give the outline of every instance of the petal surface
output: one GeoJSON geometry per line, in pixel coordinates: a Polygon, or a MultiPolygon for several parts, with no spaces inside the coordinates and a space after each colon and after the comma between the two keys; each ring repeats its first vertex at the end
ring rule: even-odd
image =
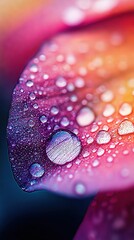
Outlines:
{"type": "Polygon", "coordinates": [[[2,59],[0,64],[4,75],[7,80],[11,82],[17,82],[18,78],[24,67],[31,58],[35,53],[43,42],[51,36],[60,31],[63,30],[92,22],[120,12],[128,11],[133,9],[134,5],[133,1],[129,0],[128,1],[124,0],[109,0],[107,4],[107,0],[86,1],[76,0],[63,1],[59,0],[48,0],[44,1],[42,0],[38,1],[34,0],[32,5],[30,1],[24,2],[16,0],[16,4],[5,2],[1,8],[1,9],[5,8],[0,15],[3,16],[0,22],[1,22],[1,53],[2,59]]]}
{"type": "Polygon", "coordinates": [[[73,32],[61,34],[45,44],[37,55],[29,64],[24,71],[13,93],[13,99],[8,126],[9,155],[14,175],[17,181],[22,188],[27,191],[32,191],[40,189],[48,189],[70,195],[81,196],[90,194],[99,190],[121,188],[127,187],[134,184],[134,165],[133,161],[134,153],[134,116],[133,111],[134,99],[134,65],[133,60],[134,54],[132,50],[134,39],[133,29],[134,21],[133,15],[129,14],[98,23],[92,26],[77,30],[73,32]]]}
{"type": "Polygon", "coordinates": [[[108,240],[106,239],[113,240],[117,239],[120,240],[133,240],[134,236],[134,189],[130,189],[130,190],[119,192],[113,192],[98,194],[89,207],[85,217],[77,232],[75,238],[74,236],[74,240],[108,240]]]}

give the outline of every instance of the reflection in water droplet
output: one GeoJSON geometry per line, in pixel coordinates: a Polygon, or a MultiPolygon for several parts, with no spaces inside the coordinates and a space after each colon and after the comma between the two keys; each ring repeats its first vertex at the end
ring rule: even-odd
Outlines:
{"type": "Polygon", "coordinates": [[[96,137],[96,142],[99,144],[106,144],[110,142],[111,138],[110,134],[106,131],[102,130],[100,131],[99,131],[96,137]]]}
{"type": "Polygon", "coordinates": [[[35,163],[31,165],[29,170],[31,175],[34,177],[38,178],[42,176],[44,174],[44,170],[42,166],[40,164],[36,163],[35,163]]]}
{"type": "Polygon", "coordinates": [[[59,109],[55,106],[54,105],[51,109],[51,114],[56,115],[59,113],[59,109]]]}
{"type": "Polygon", "coordinates": [[[32,64],[34,65],[31,65],[30,70],[31,72],[36,73],[38,72],[38,66],[36,64],[32,64]]]}
{"type": "Polygon", "coordinates": [[[128,120],[124,120],[119,126],[118,130],[118,134],[120,135],[124,135],[132,133],[134,133],[134,126],[132,122],[128,120]]]}
{"type": "Polygon", "coordinates": [[[89,108],[87,107],[83,107],[83,109],[82,107],[78,113],[77,117],[76,118],[77,123],[82,127],[90,125],[95,119],[95,115],[93,111],[89,108]]]}
{"type": "Polygon", "coordinates": [[[46,145],[46,153],[49,160],[56,164],[61,165],[62,165],[75,159],[79,154],[81,150],[81,145],[80,141],[77,136],[69,131],[59,130],[61,131],[58,131],[53,134],[52,135],[48,141],[46,145]]]}

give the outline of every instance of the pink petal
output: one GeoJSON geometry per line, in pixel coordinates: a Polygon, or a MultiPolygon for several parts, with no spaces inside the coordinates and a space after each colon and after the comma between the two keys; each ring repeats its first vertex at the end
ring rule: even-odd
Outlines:
{"type": "Polygon", "coordinates": [[[35,53],[43,42],[59,31],[67,29],[76,26],[96,21],[111,15],[123,12],[128,10],[132,10],[134,7],[133,1],[129,0],[126,3],[126,0],[109,0],[107,5],[107,1],[103,0],[89,1],[82,1],[68,0],[70,1],[54,0],[56,1],[51,1],[45,4],[35,11],[31,12],[25,21],[26,22],[18,22],[18,27],[15,27],[13,31],[12,29],[7,32],[1,32],[2,38],[1,48],[3,58],[1,62],[4,76],[9,81],[16,82],[19,76],[27,62],[35,53]]]}
{"type": "Polygon", "coordinates": [[[14,91],[12,104],[8,126],[8,136],[10,160],[15,177],[20,186],[27,191],[33,191],[39,189],[47,189],[71,195],[80,196],[91,194],[99,190],[116,189],[127,187],[134,183],[134,165],[133,161],[134,155],[134,150],[133,146],[134,138],[133,96],[134,88],[134,73],[133,50],[134,35],[129,34],[133,32],[134,20],[133,15],[129,14],[121,17],[114,18],[105,22],[101,22],[90,27],[80,29],[73,32],[61,34],[45,44],[37,55],[28,65],[22,75],[19,82],[14,91]]]}
{"type": "Polygon", "coordinates": [[[116,192],[102,193],[97,195],[90,206],[89,207],[85,217],[76,234],[74,238],[74,240],[109,240],[129,240],[127,239],[132,240],[134,239],[134,189],[130,189],[125,191],[120,192],[116,192]]]}

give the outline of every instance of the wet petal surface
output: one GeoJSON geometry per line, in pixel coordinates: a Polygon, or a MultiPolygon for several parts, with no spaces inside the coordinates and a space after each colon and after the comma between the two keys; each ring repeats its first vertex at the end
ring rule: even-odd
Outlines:
{"type": "Polygon", "coordinates": [[[108,240],[106,239],[113,240],[125,240],[130,239],[128,240],[133,240],[134,236],[134,189],[131,189],[126,191],[120,192],[113,192],[98,194],[89,207],[85,217],[79,229],[74,238],[74,240],[82,240],[80,239],[89,240],[108,240]]]}
{"type": "Polygon", "coordinates": [[[134,66],[133,59],[134,55],[132,50],[134,38],[129,32],[133,32],[134,17],[130,14],[122,16],[81,29],[68,33],[61,34],[45,44],[37,55],[29,64],[24,71],[13,93],[13,99],[8,126],[8,133],[9,151],[10,159],[15,178],[21,187],[27,191],[32,191],[40,189],[48,189],[68,194],[69,195],[81,196],[90,194],[100,190],[126,187],[134,183],[134,178],[133,174],[134,166],[133,162],[134,152],[133,144],[134,140],[134,117],[133,113],[134,83],[134,66]]]}

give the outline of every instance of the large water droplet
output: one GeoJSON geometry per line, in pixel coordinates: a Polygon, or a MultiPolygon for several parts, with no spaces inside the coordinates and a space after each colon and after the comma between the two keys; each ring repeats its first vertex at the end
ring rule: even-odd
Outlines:
{"type": "Polygon", "coordinates": [[[63,14],[63,19],[64,23],[70,26],[74,26],[81,23],[84,18],[84,12],[77,8],[73,7],[70,7],[66,9],[63,14]]]}
{"type": "Polygon", "coordinates": [[[61,88],[65,87],[67,83],[65,78],[62,77],[58,77],[60,78],[57,78],[56,82],[56,86],[60,88],[61,88]]]}
{"type": "Polygon", "coordinates": [[[110,134],[106,131],[104,130],[100,130],[102,131],[99,131],[96,137],[96,142],[99,144],[106,144],[110,142],[111,138],[110,134]]]}
{"type": "Polygon", "coordinates": [[[77,115],[76,120],[78,124],[82,127],[90,125],[95,119],[95,115],[93,111],[89,108],[88,107],[85,107],[81,108],[77,115]]]}
{"type": "Polygon", "coordinates": [[[35,163],[31,165],[29,170],[31,175],[34,177],[38,178],[42,176],[44,173],[44,169],[40,164],[36,163],[35,163]]]}
{"type": "Polygon", "coordinates": [[[132,133],[134,133],[134,126],[132,122],[128,120],[124,120],[119,126],[118,130],[118,134],[120,135],[124,135],[132,133]]]}
{"type": "Polygon", "coordinates": [[[81,143],[77,136],[73,133],[69,131],[61,130],[59,131],[58,131],[53,134],[52,135],[48,141],[46,145],[46,153],[50,161],[51,161],[56,164],[61,165],[66,164],[64,163],[70,162],[76,158],[79,154],[81,150],[81,143]]]}
{"type": "Polygon", "coordinates": [[[109,104],[108,103],[105,107],[104,112],[103,110],[103,115],[106,117],[108,117],[112,115],[115,111],[115,107],[114,109],[113,105],[109,104]]]}

